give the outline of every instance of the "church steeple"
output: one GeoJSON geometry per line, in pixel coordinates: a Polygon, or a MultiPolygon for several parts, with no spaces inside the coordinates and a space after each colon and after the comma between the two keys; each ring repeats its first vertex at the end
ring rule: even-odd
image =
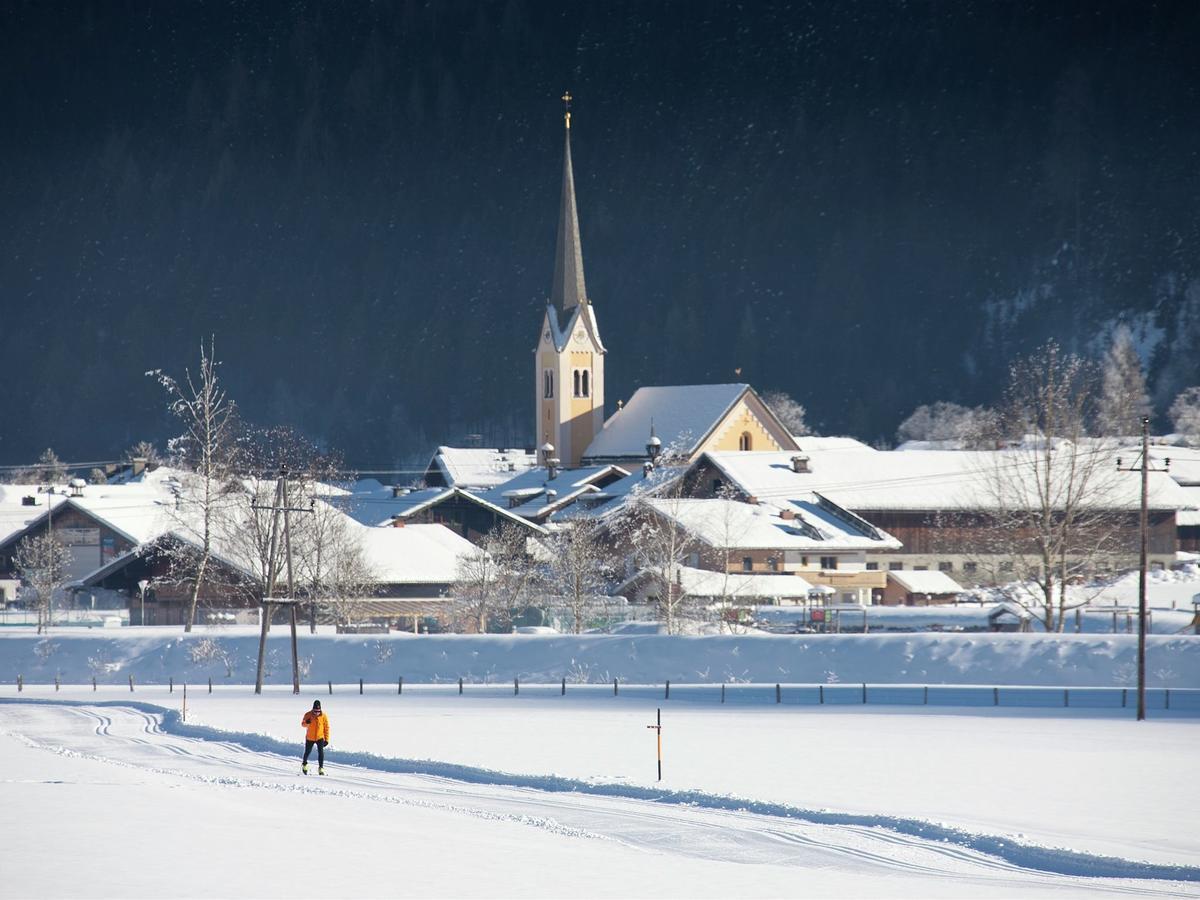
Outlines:
{"type": "Polygon", "coordinates": [[[583,454],[604,425],[604,367],[606,351],[601,341],[594,309],[586,294],[573,175],[570,141],[571,114],[569,93],[564,96],[565,140],[562,191],[553,283],[535,354],[535,372],[536,446],[553,446],[553,455],[569,468],[579,465],[583,454]]]}
{"type": "Polygon", "coordinates": [[[559,321],[565,326],[567,314],[586,303],[586,293],[570,145],[571,95],[567,92],[563,97],[564,105],[565,137],[562,187],[554,273],[550,301],[559,314],[559,321]]]}

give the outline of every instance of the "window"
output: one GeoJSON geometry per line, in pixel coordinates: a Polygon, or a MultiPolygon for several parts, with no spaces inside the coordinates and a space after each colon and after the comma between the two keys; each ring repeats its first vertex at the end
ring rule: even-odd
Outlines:
{"type": "Polygon", "coordinates": [[[938,571],[943,572],[948,572],[953,571],[954,566],[952,562],[946,561],[942,561],[938,563],[938,571]]]}
{"type": "Polygon", "coordinates": [[[890,561],[887,568],[891,571],[898,571],[903,570],[903,562],[895,561],[890,561]]]}
{"type": "Polygon", "coordinates": [[[773,572],[777,572],[779,570],[778,561],[776,557],[770,557],[767,561],[767,565],[769,570],[773,572]]]}
{"type": "Polygon", "coordinates": [[[913,568],[914,571],[927,571],[929,566],[925,565],[915,565],[913,568]]]}
{"type": "Polygon", "coordinates": [[[590,375],[589,371],[585,370],[582,373],[582,397],[590,397],[590,375]]]}
{"type": "Polygon", "coordinates": [[[722,479],[717,478],[712,480],[712,493],[715,495],[720,493],[724,487],[724,483],[722,479]]]}
{"type": "Polygon", "coordinates": [[[806,568],[809,564],[809,558],[806,556],[801,556],[801,566],[806,568]]]}
{"type": "Polygon", "coordinates": [[[820,559],[820,566],[822,570],[836,570],[838,567],[838,560],[836,556],[822,556],[820,559]]]}
{"type": "Polygon", "coordinates": [[[876,562],[867,562],[865,566],[867,571],[877,571],[879,568],[879,564],[876,562]]]}
{"type": "Polygon", "coordinates": [[[752,557],[743,557],[742,562],[742,571],[749,572],[753,570],[753,561],[752,557]]]}
{"type": "Polygon", "coordinates": [[[752,437],[749,432],[743,432],[739,438],[739,451],[750,451],[752,448],[752,437]]]}
{"type": "Polygon", "coordinates": [[[573,375],[573,394],[576,398],[582,396],[581,389],[581,372],[578,370],[574,370],[573,375]]]}
{"type": "Polygon", "coordinates": [[[543,399],[552,399],[554,396],[554,381],[552,369],[543,369],[543,399]]]}
{"type": "Polygon", "coordinates": [[[964,562],[964,572],[969,575],[975,575],[977,571],[977,563],[973,562],[964,562]]]}

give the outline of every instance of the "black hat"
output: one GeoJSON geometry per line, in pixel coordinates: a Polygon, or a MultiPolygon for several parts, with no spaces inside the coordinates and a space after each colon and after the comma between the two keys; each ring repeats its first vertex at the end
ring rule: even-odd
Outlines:
{"type": "Polygon", "coordinates": [[[321,708],[321,704],[320,700],[315,700],[312,708],[315,710],[320,710],[321,708]]]}

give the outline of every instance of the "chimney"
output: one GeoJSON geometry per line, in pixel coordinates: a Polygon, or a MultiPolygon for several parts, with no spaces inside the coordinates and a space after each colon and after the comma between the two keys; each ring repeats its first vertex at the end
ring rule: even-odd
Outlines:
{"type": "Polygon", "coordinates": [[[84,488],[86,486],[86,482],[80,478],[73,478],[70,482],[71,497],[82,497],[84,488]]]}
{"type": "Polygon", "coordinates": [[[405,521],[403,517],[397,515],[393,517],[392,522],[392,527],[397,528],[401,528],[405,527],[405,521]]]}
{"type": "Polygon", "coordinates": [[[140,475],[145,471],[147,464],[147,459],[144,457],[134,457],[131,461],[131,474],[134,478],[140,475]]]}
{"type": "Polygon", "coordinates": [[[394,485],[392,489],[393,493],[393,498],[399,498],[405,496],[410,493],[410,489],[399,485],[394,485]]]}
{"type": "Polygon", "coordinates": [[[789,521],[794,520],[796,517],[794,510],[786,508],[780,511],[780,517],[782,520],[789,521]]]}
{"type": "Polygon", "coordinates": [[[21,498],[21,505],[25,507],[29,507],[36,506],[36,497],[30,495],[26,495],[21,498]]]}
{"type": "Polygon", "coordinates": [[[796,473],[811,473],[810,462],[810,457],[802,453],[791,457],[792,470],[796,473]]]}
{"type": "Polygon", "coordinates": [[[560,461],[557,457],[552,457],[547,460],[548,479],[553,480],[558,476],[560,461]]]}

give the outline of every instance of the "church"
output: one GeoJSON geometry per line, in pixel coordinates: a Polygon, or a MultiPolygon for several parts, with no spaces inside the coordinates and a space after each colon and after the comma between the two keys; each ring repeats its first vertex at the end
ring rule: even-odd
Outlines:
{"type": "Polygon", "coordinates": [[[606,420],[605,415],[605,369],[608,352],[601,338],[598,313],[586,288],[572,160],[570,94],[566,95],[563,172],[553,280],[534,355],[535,431],[539,462],[567,468],[600,464],[635,465],[664,451],[680,463],[691,462],[707,451],[798,451],[793,436],[748,384],[685,385],[641,387],[606,420]]]}

